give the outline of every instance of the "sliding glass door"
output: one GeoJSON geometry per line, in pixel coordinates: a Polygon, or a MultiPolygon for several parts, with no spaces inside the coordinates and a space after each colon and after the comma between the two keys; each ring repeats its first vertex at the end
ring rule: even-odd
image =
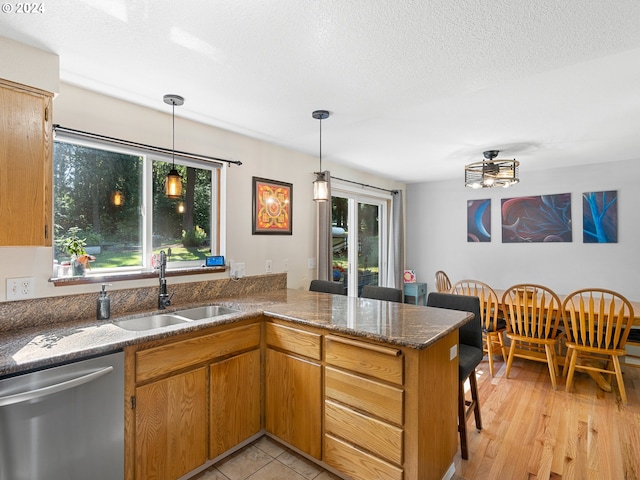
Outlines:
{"type": "Polygon", "coordinates": [[[387,214],[389,199],[382,197],[366,196],[338,188],[332,187],[333,261],[333,280],[345,282],[349,296],[359,296],[363,286],[368,284],[381,285],[386,274],[387,226],[387,214]]]}

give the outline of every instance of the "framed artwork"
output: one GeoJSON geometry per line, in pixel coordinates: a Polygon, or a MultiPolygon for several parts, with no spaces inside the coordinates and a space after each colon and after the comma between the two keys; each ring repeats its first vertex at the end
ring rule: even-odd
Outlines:
{"type": "Polygon", "coordinates": [[[617,215],[617,191],[602,191],[600,192],[589,192],[583,193],[583,243],[617,243],[618,218],[617,215]]]}
{"type": "Polygon", "coordinates": [[[252,227],[252,234],[269,234],[292,235],[292,184],[258,177],[253,177],[252,227]]]}
{"type": "Polygon", "coordinates": [[[416,271],[408,269],[410,270],[404,270],[404,276],[403,274],[404,283],[416,283],[416,279],[415,272],[416,271]]]}
{"type": "Polygon", "coordinates": [[[491,242],[491,199],[484,199],[482,200],[469,200],[467,203],[467,242],[491,242]]]}
{"type": "Polygon", "coordinates": [[[566,242],[572,242],[571,201],[571,193],[561,194],[530,196],[502,199],[501,211],[502,225],[502,243],[566,242]]]}

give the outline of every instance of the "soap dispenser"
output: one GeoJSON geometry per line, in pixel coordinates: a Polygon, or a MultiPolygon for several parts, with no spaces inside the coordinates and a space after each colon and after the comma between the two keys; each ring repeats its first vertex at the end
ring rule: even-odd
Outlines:
{"type": "Polygon", "coordinates": [[[110,317],[110,299],[106,292],[106,286],[111,286],[111,284],[107,284],[103,283],[101,292],[97,300],[97,320],[108,320],[110,317]]]}

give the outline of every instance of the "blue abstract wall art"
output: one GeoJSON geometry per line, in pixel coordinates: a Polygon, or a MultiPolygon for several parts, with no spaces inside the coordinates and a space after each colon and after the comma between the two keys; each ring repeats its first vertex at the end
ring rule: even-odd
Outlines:
{"type": "Polygon", "coordinates": [[[618,224],[617,207],[618,203],[617,198],[617,191],[604,191],[600,192],[591,192],[583,193],[583,243],[617,243],[617,228],[618,224]]]}
{"type": "Polygon", "coordinates": [[[467,203],[467,242],[491,242],[491,199],[485,199],[483,200],[469,200],[467,203]]]}
{"type": "Polygon", "coordinates": [[[572,242],[571,199],[571,193],[535,196],[502,199],[501,211],[502,221],[502,243],[561,242],[572,242]]]}

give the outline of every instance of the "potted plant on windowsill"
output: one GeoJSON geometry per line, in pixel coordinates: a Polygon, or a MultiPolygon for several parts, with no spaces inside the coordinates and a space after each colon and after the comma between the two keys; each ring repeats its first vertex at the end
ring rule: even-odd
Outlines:
{"type": "Polygon", "coordinates": [[[71,227],[69,230],[69,236],[62,240],[61,245],[71,256],[71,267],[73,276],[83,276],[87,268],[89,268],[89,262],[94,261],[95,257],[87,254],[85,248],[86,244],[86,240],[78,237],[79,227],[71,227]]]}

